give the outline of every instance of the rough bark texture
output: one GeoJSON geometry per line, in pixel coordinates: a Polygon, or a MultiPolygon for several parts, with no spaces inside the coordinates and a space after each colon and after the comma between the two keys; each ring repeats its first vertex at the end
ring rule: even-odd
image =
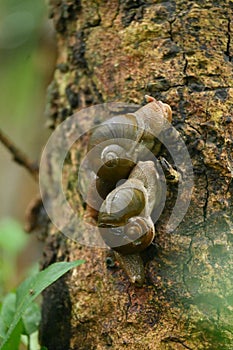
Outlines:
{"type": "MultiPolygon", "coordinates": [[[[175,232],[169,234],[163,231],[163,219],[157,226],[156,245],[149,248],[146,255],[146,283],[141,289],[132,285],[117,264],[112,268],[107,267],[105,260],[106,254],[102,249],[91,249],[67,240],[51,227],[45,246],[44,266],[56,260],[86,259],[86,263],[47,290],[44,296],[41,341],[49,350],[132,349],[233,349],[233,240],[232,204],[233,150],[233,88],[232,59],[233,51],[231,34],[232,28],[232,1],[166,1],[100,1],[50,0],[51,15],[57,32],[58,60],[53,82],[50,87],[49,102],[50,125],[55,126],[78,109],[97,103],[115,101],[131,102],[141,104],[145,92],[171,105],[174,112],[173,124],[183,137],[192,159],[195,178],[195,184],[191,204],[183,222],[175,232]]],[[[70,183],[68,194],[72,198],[72,179],[67,178],[70,183]]],[[[78,212],[84,213],[81,203],[76,202],[78,212]]],[[[79,160],[83,155],[83,146],[79,151],[79,160]]]]}

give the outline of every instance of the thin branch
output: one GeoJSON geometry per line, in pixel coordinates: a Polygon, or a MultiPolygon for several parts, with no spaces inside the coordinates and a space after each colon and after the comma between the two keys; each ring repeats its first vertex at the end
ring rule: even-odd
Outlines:
{"type": "Polygon", "coordinates": [[[27,347],[28,350],[31,350],[31,344],[29,343],[31,343],[30,339],[31,341],[30,335],[27,335],[28,344],[27,347]]]}
{"type": "Polygon", "coordinates": [[[13,159],[20,165],[27,169],[27,170],[33,177],[37,182],[38,179],[38,164],[35,163],[30,160],[22,151],[18,149],[10,139],[3,133],[1,129],[0,130],[0,141],[10,152],[13,156],[13,159]]]}

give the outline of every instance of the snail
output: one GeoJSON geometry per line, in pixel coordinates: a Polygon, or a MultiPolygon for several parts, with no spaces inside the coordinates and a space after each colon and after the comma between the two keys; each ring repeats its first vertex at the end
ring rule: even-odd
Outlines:
{"type": "Polygon", "coordinates": [[[104,242],[114,250],[116,258],[120,263],[127,274],[131,282],[135,283],[142,284],[144,280],[144,268],[142,259],[140,253],[148,247],[152,242],[155,234],[154,225],[151,218],[152,209],[160,204],[162,193],[162,187],[158,172],[153,162],[149,161],[143,162],[139,161],[131,173],[128,179],[122,184],[109,193],[100,208],[98,216],[98,226],[104,242]]]}
{"type": "Polygon", "coordinates": [[[151,151],[155,156],[159,153],[161,145],[160,137],[163,131],[170,127],[169,123],[172,119],[172,112],[170,106],[151,97],[146,95],[147,104],[135,112],[113,117],[97,126],[90,137],[88,150],[89,162],[94,178],[91,182],[88,195],[86,217],[96,222],[103,240],[107,246],[113,249],[116,258],[127,274],[131,282],[142,285],[145,277],[143,261],[140,254],[152,243],[155,235],[154,225],[151,218],[153,210],[160,206],[162,195],[162,182],[154,162],[148,160],[147,155],[151,151]]]}
{"type": "Polygon", "coordinates": [[[87,198],[87,212],[85,216],[90,222],[97,219],[98,211],[107,194],[114,189],[118,181],[127,178],[139,159],[145,159],[146,155],[141,153],[149,150],[156,154],[160,151],[160,143],[155,136],[159,136],[164,129],[168,127],[167,121],[171,123],[172,117],[172,112],[170,106],[160,101],[157,101],[152,97],[145,95],[148,104],[138,109],[135,113],[131,113],[123,115],[119,115],[111,118],[97,126],[91,136],[89,141],[88,152],[88,156],[90,167],[97,176],[92,180],[87,198]]]}
{"type": "Polygon", "coordinates": [[[96,128],[90,138],[88,151],[91,151],[91,163],[92,169],[98,177],[105,181],[110,181],[116,184],[120,179],[128,177],[131,171],[139,159],[139,155],[143,148],[153,152],[154,154],[158,154],[160,147],[160,143],[157,138],[169,125],[166,121],[171,122],[172,118],[172,112],[170,106],[160,101],[155,100],[154,98],[146,95],[147,104],[139,109],[134,113],[130,113],[113,117],[102,123],[96,128]]]}

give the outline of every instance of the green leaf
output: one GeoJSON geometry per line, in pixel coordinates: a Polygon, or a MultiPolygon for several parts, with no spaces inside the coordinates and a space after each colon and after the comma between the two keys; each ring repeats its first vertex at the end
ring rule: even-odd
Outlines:
{"type": "Polygon", "coordinates": [[[21,226],[18,222],[12,219],[8,218],[6,219],[2,219],[0,222],[0,245],[3,249],[4,250],[11,254],[15,255],[22,250],[23,246],[24,248],[27,242],[28,242],[28,238],[21,226]]]}
{"type": "Polygon", "coordinates": [[[1,346],[0,350],[9,350],[6,346],[11,336],[21,319],[26,310],[37,296],[46,288],[71,269],[83,263],[83,259],[78,261],[70,262],[64,262],[54,263],[44,270],[35,275],[28,278],[17,288],[16,293],[16,310],[13,319],[5,337],[1,346]]]}
{"type": "Polygon", "coordinates": [[[20,319],[15,328],[12,330],[11,335],[6,341],[3,346],[4,350],[18,350],[20,341],[21,334],[23,329],[22,320],[20,319]]]}
{"type": "Polygon", "coordinates": [[[24,334],[28,336],[37,331],[38,329],[41,317],[41,313],[39,305],[36,303],[31,303],[24,313],[22,317],[23,324],[24,328],[23,333],[24,334]]]}
{"type": "Polygon", "coordinates": [[[16,294],[14,293],[10,293],[8,294],[7,294],[3,301],[0,316],[0,331],[1,335],[5,336],[10,326],[12,321],[15,314],[16,302],[16,294]]]}
{"type": "Polygon", "coordinates": [[[0,317],[0,343],[1,343],[6,334],[5,331],[5,326],[2,319],[0,317]]]}

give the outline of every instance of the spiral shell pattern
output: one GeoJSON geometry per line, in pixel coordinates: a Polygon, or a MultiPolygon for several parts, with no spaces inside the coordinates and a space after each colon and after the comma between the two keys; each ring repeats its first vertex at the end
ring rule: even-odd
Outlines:
{"type": "Polygon", "coordinates": [[[138,254],[147,248],[153,240],[155,233],[154,226],[151,216],[153,210],[160,204],[162,189],[160,178],[154,162],[150,160],[141,161],[143,152],[147,149],[155,155],[159,152],[160,146],[159,136],[168,126],[171,121],[172,112],[170,106],[154,99],[153,97],[146,96],[148,104],[144,106],[134,113],[113,117],[96,127],[90,138],[89,145],[89,150],[94,152],[91,165],[96,176],[105,184],[105,188],[109,188],[106,184],[110,183],[111,190],[99,205],[97,223],[102,238],[107,245],[116,251],[120,261],[128,275],[132,282],[143,281],[142,273],[143,269],[143,264],[138,254]],[[141,262],[137,274],[133,261],[137,264],[141,262]],[[121,180],[125,181],[119,184],[121,180]]]}

